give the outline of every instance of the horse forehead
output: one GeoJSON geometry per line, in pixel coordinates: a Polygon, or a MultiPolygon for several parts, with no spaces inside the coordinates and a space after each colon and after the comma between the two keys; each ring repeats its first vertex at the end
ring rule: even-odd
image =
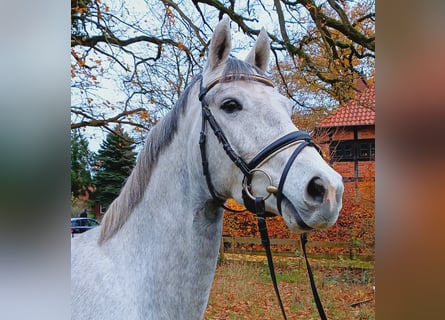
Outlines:
{"type": "Polygon", "coordinates": [[[291,106],[290,100],[282,95],[275,89],[264,85],[259,84],[252,87],[239,87],[244,93],[246,101],[250,102],[255,106],[257,111],[263,111],[268,112],[279,113],[286,117],[290,116],[291,106]]]}

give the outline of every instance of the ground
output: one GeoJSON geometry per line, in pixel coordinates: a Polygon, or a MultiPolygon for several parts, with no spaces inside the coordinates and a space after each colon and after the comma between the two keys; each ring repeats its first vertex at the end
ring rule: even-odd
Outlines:
{"type": "MultiPolygon", "coordinates": [[[[264,257],[250,257],[246,260],[240,257],[225,255],[225,261],[219,264],[217,268],[208,306],[204,319],[209,320],[248,320],[269,319],[273,320],[282,319],[281,312],[274,292],[267,265],[264,257]]],[[[330,320],[367,319],[375,319],[374,278],[374,270],[368,266],[356,268],[333,261],[312,261],[315,280],[326,314],[330,320]]],[[[303,319],[307,320],[319,318],[312,295],[306,269],[302,259],[276,259],[275,264],[281,297],[289,320],[303,319]]]]}

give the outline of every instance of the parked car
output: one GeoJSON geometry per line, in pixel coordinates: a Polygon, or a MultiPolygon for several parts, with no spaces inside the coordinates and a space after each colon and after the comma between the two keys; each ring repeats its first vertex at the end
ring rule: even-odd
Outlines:
{"type": "Polygon", "coordinates": [[[100,225],[100,224],[97,220],[90,218],[71,218],[71,232],[72,234],[77,233],[82,233],[100,225]]]}

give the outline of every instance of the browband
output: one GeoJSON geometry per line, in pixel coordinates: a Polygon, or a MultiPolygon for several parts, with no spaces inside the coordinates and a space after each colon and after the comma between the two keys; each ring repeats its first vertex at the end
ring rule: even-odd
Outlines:
{"type": "Polygon", "coordinates": [[[238,80],[249,81],[254,81],[259,82],[271,87],[275,87],[274,86],[273,82],[269,79],[265,77],[257,75],[246,74],[240,73],[241,74],[236,73],[238,74],[228,74],[215,79],[209,82],[205,88],[202,88],[199,97],[200,102],[207,92],[217,84],[221,82],[229,82],[238,80]]]}

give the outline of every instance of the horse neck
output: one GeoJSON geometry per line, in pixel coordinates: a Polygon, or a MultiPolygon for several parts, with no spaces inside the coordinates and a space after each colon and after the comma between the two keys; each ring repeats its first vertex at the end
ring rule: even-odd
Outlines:
{"type": "Polygon", "coordinates": [[[151,310],[167,305],[173,319],[187,319],[202,318],[207,302],[215,270],[222,229],[222,211],[209,196],[200,165],[199,156],[187,140],[191,136],[189,127],[182,125],[173,141],[162,151],[153,170],[144,196],[120,231],[110,241],[119,247],[116,252],[124,252],[120,259],[133,268],[132,272],[139,277],[138,283],[144,283],[143,294],[152,306],[151,310]],[[181,134],[181,130],[188,130],[187,134],[181,134]]]}

